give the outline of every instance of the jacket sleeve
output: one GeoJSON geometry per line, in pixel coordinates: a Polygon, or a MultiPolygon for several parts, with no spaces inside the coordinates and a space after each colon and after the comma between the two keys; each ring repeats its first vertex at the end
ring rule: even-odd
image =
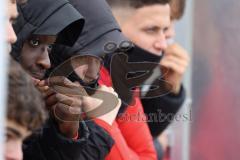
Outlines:
{"type": "Polygon", "coordinates": [[[182,105],[184,101],[186,96],[184,87],[182,86],[179,94],[177,95],[170,94],[163,96],[155,98],[149,99],[141,99],[142,103],[144,110],[144,111],[148,117],[153,117],[148,121],[148,125],[150,129],[151,133],[153,137],[156,137],[162,133],[172,121],[168,118],[176,114],[182,105]]]}
{"type": "Polygon", "coordinates": [[[91,121],[86,122],[80,122],[80,126],[79,131],[80,138],[76,140],[66,138],[60,134],[53,121],[49,120],[39,132],[35,133],[24,142],[23,148],[24,156],[24,160],[72,160],[85,160],[83,159],[90,160],[88,159],[95,160],[103,160],[110,151],[114,143],[112,139],[105,130],[100,127],[91,121]]]}
{"type": "Polygon", "coordinates": [[[113,138],[115,142],[115,143],[110,153],[106,158],[106,160],[113,160],[111,159],[118,160],[153,160],[157,159],[156,156],[156,152],[153,143],[152,137],[151,135],[148,127],[145,120],[143,111],[140,100],[138,99],[135,104],[134,106],[129,106],[127,110],[125,111],[124,116],[121,116],[111,126],[103,121],[99,120],[100,119],[95,120],[96,123],[108,131],[109,133],[113,138]]]}

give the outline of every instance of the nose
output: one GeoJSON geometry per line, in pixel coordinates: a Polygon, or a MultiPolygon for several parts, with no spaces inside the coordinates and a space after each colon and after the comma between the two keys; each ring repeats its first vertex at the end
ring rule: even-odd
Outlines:
{"type": "Polygon", "coordinates": [[[166,35],[164,33],[160,33],[157,37],[153,45],[153,46],[156,50],[160,52],[166,49],[167,48],[167,44],[166,35]]]}
{"type": "Polygon", "coordinates": [[[11,146],[11,149],[7,149],[5,155],[5,160],[21,160],[23,159],[22,146],[21,144],[23,143],[19,142],[11,146]]]}
{"type": "Polygon", "coordinates": [[[44,69],[49,69],[51,66],[50,58],[49,57],[48,47],[49,46],[45,45],[41,47],[41,52],[42,52],[39,57],[38,62],[37,62],[39,66],[40,66],[44,69]]]}
{"type": "Polygon", "coordinates": [[[9,21],[7,24],[7,42],[10,44],[12,44],[16,42],[17,38],[12,26],[12,25],[9,21]]]}
{"type": "Polygon", "coordinates": [[[82,66],[83,72],[84,77],[88,72],[89,68],[89,66],[90,65],[86,64],[82,66]]]}

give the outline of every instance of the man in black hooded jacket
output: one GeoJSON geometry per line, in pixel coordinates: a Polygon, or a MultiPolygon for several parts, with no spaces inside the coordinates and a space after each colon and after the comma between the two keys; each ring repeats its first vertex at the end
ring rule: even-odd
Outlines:
{"type": "MultiPolygon", "coordinates": [[[[63,134],[60,126],[65,124],[58,121],[53,117],[50,117],[44,126],[25,141],[23,148],[24,154],[24,159],[28,160],[29,159],[41,160],[46,159],[53,160],[57,160],[61,159],[65,160],[70,159],[103,159],[108,153],[111,148],[113,141],[105,131],[94,123],[92,122],[82,122],[78,123],[78,129],[76,135],[70,138],[65,134],[69,131],[69,127],[63,130],[67,131],[63,134]]],[[[42,1],[29,0],[27,4],[17,6],[20,13],[19,19],[15,25],[15,30],[17,34],[18,40],[13,46],[12,56],[18,61],[22,59],[21,55],[24,44],[33,35],[38,37],[41,36],[56,36],[56,43],[72,46],[79,35],[83,26],[84,21],[79,13],[70,5],[68,1],[64,0],[50,1],[52,0],[40,0],[42,1]],[[45,8],[45,12],[41,11],[45,8]],[[60,17],[65,17],[62,19],[58,18],[60,17]]],[[[39,48],[39,39],[32,39],[31,43],[39,48]]],[[[46,43],[43,44],[46,49],[46,43]]]]}

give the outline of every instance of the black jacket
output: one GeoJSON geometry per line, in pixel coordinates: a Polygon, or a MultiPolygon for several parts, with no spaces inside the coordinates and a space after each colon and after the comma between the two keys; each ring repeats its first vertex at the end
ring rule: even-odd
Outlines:
{"type": "MultiPolygon", "coordinates": [[[[43,127],[38,131],[34,132],[34,134],[25,141],[23,147],[24,155],[24,159],[29,160],[77,160],[88,159],[96,160],[103,159],[109,152],[113,144],[113,141],[107,133],[93,122],[80,122],[79,135],[79,139],[77,140],[68,139],[61,135],[56,125],[53,120],[49,119],[43,127]]],[[[80,13],[66,0],[28,0],[27,4],[18,5],[19,17],[14,27],[18,38],[17,42],[13,45],[12,56],[18,60],[23,44],[32,34],[41,35],[49,35],[58,36],[57,43],[68,45],[73,45],[81,32],[83,27],[84,21],[80,13]]]]}
{"type": "Polygon", "coordinates": [[[158,121],[149,121],[148,123],[152,136],[155,137],[159,136],[169,125],[172,121],[169,118],[177,114],[177,113],[181,107],[185,99],[186,95],[184,87],[182,86],[179,94],[178,95],[168,94],[160,97],[149,99],[143,99],[141,100],[144,110],[144,112],[148,115],[153,114],[158,115],[158,121]],[[161,116],[158,114],[162,114],[162,116],[161,116]],[[168,118],[167,118],[164,117],[168,116],[168,118]]]}
{"type": "MultiPolygon", "coordinates": [[[[144,112],[148,115],[153,115],[153,114],[158,116],[156,121],[149,121],[148,123],[151,133],[153,137],[156,137],[162,133],[172,121],[160,117],[159,114],[166,115],[166,116],[171,114],[172,116],[176,115],[176,114],[182,105],[184,101],[186,96],[184,87],[182,86],[179,95],[167,94],[163,96],[157,96],[153,98],[146,98],[141,99],[142,105],[143,103],[144,112]]],[[[158,65],[156,66],[160,65],[158,64],[162,57],[161,56],[157,56],[146,51],[135,45],[134,48],[131,49],[124,53],[128,56],[128,61],[127,65],[132,63],[145,62],[149,62],[158,65]]],[[[109,54],[105,56],[104,63],[105,67],[109,70],[113,69],[114,68],[109,68],[114,66],[115,64],[111,64],[112,60],[112,58],[114,54],[109,54]]],[[[112,72],[111,74],[113,82],[115,80],[117,82],[113,83],[113,85],[116,83],[125,83],[122,81],[126,81],[126,79],[122,80],[121,81],[119,77],[117,74],[113,80],[114,73],[115,75],[118,72],[112,72]]],[[[119,64],[116,64],[118,70],[121,70],[122,68],[130,70],[134,71],[134,69],[142,69],[136,67],[132,70],[132,68],[123,66],[125,64],[123,63],[119,64]],[[121,66],[119,69],[119,65],[121,66]]],[[[120,109],[119,114],[121,115],[125,110],[128,105],[127,105],[123,103],[120,109]]],[[[130,76],[134,77],[138,76],[138,72],[134,73],[130,73],[132,74],[130,76]]],[[[118,91],[119,97],[121,97],[121,95],[118,91]]],[[[128,99],[132,98],[128,95],[128,99]]],[[[123,102],[125,100],[121,98],[123,102]]],[[[143,70],[147,68],[142,68],[143,70]]],[[[115,89],[117,88],[114,85],[115,89]]],[[[142,66],[144,65],[140,65],[140,67],[142,66]]],[[[125,72],[128,70],[124,71],[125,72]]],[[[138,86],[140,85],[139,83],[138,86]]]]}
{"type": "Polygon", "coordinates": [[[100,127],[93,122],[89,121],[85,123],[86,122],[80,122],[79,137],[81,137],[77,140],[68,139],[61,135],[58,130],[55,123],[51,119],[46,122],[43,128],[31,135],[28,139],[24,141],[23,149],[24,155],[24,160],[103,160],[110,150],[114,142],[104,129],[100,127]]]}

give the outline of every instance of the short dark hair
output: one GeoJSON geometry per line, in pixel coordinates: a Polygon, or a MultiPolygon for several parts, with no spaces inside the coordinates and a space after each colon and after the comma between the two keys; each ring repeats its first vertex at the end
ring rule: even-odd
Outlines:
{"type": "Polygon", "coordinates": [[[181,19],[184,13],[186,4],[186,0],[171,0],[170,4],[171,12],[171,19],[176,20],[177,20],[181,19]]]}
{"type": "Polygon", "coordinates": [[[46,118],[46,114],[44,110],[44,108],[45,108],[43,99],[39,91],[34,86],[30,77],[22,68],[18,63],[13,60],[11,60],[10,65],[11,63],[8,75],[8,91],[7,116],[8,120],[11,120],[22,126],[30,131],[33,131],[41,127],[46,118]]]}
{"type": "Polygon", "coordinates": [[[127,7],[125,6],[137,9],[142,7],[152,5],[159,4],[166,5],[164,4],[169,4],[171,0],[106,0],[111,7],[127,7]]]}

